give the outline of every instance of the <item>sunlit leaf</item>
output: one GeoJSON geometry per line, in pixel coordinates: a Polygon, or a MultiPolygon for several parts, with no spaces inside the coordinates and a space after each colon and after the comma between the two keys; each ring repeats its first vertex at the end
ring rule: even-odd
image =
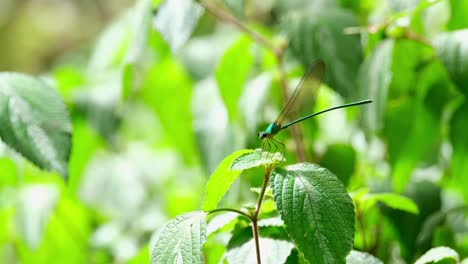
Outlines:
{"type": "Polygon", "coordinates": [[[0,73],[0,138],[8,145],[20,153],[26,158],[42,169],[57,171],[66,178],[68,174],[68,163],[71,145],[71,133],[72,129],[67,109],[58,94],[42,80],[26,75],[15,73],[0,73]]]}
{"type": "Polygon", "coordinates": [[[51,215],[54,211],[60,195],[59,191],[54,185],[32,185],[23,188],[20,190],[19,195],[17,221],[21,234],[29,247],[37,249],[40,245],[47,225],[50,219],[51,215]]]}
{"type": "Polygon", "coordinates": [[[242,155],[233,160],[230,168],[233,170],[244,170],[265,165],[273,164],[278,163],[284,161],[284,159],[281,154],[277,152],[275,153],[267,152],[260,149],[256,149],[256,150],[242,155]]]}
{"type": "Polygon", "coordinates": [[[245,36],[241,36],[225,53],[221,59],[216,69],[216,78],[220,92],[226,106],[230,119],[235,120],[239,114],[238,101],[241,95],[249,73],[254,61],[254,57],[251,53],[252,41],[245,36]]]}
{"type": "Polygon", "coordinates": [[[159,229],[156,239],[155,246],[152,250],[151,261],[152,264],[181,263],[203,263],[202,252],[202,247],[206,240],[206,213],[202,212],[191,212],[178,216],[159,229]]]}
{"type": "Polygon", "coordinates": [[[349,264],[383,264],[383,262],[377,258],[368,253],[362,252],[356,250],[352,250],[348,256],[346,258],[346,263],[349,264]]]}
{"type": "Polygon", "coordinates": [[[454,264],[459,262],[459,257],[457,253],[457,252],[450,248],[446,247],[435,247],[437,248],[433,248],[428,251],[415,262],[415,264],[449,264],[454,263],[454,264]]]}
{"type": "Polygon", "coordinates": [[[239,170],[232,170],[230,167],[233,161],[237,158],[245,154],[253,152],[251,150],[240,150],[233,153],[224,159],[210,177],[206,185],[205,190],[205,196],[204,201],[201,208],[205,211],[209,211],[215,209],[220,201],[231,185],[237,178],[241,171],[239,170]]]}
{"type": "MultiPolygon", "coordinates": [[[[259,242],[260,246],[261,259],[262,263],[270,264],[283,263],[289,255],[294,245],[288,241],[271,239],[272,238],[260,238],[259,242]]],[[[229,263],[236,264],[253,264],[257,263],[256,249],[254,240],[253,239],[238,247],[232,248],[227,252],[226,257],[229,263]]]]}
{"type": "Polygon", "coordinates": [[[314,164],[301,163],[284,168],[276,168],[272,174],[271,185],[278,210],[285,225],[286,230],[297,247],[308,260],[314,263],[344,263],[346,257],[352,248],[354,236],[354,209],[352,201],[340,180],[329,171],[314,164]]]}
{"type": "Polygon", "coordinates": [[[184,160],[189,164],[193,163],[197,158],[195,150],[195,136],[193,132],[191,106],[190,106],[192,94],[192,83],[184,68],[176,61],[170,58],[168,58],[151,67],[147,74],[143,83],[143,88],[140,92],[141,100],[153,109],[158,118],[163,129],[165,139],[169,143],[183,155],[184,160]]]}
{"type": "Polygon", "coordinates": [[[391,193],[371,193],[363,196],[363,210],[367,209],[374,205],[376,202],[380,202],[392,208],[404,211],[415,214],[418,214],[419,211],[417,205],[410,199],[406,197],[397,194],[391,193]]]}
{"type": "Polygon", "coordinates": [[[154,27],[160,32],[163,37],[169,44],[173,52],[177,53],[180,49],[183,46],[190,36],[204,10],[199,4],[191,0],[166,0],[160,7],[153,21],[154,27]]]}

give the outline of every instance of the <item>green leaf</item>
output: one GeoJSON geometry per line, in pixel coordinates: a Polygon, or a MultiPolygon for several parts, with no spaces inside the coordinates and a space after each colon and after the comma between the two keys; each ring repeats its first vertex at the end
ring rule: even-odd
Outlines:
{"type": "Polygon", "coordinates": [[[459,257],[457,253],[453,249],[446,247],[435,247],[437,248],[433,248],[428,251],[415,262],[415,264],[449,264],[454,263],[454,264],[459,262],[459,257]]]}
{"type": "Polygon", "coordinates": [[[267,152],[260,149],[255,149],[257,150],[247,153],[245,153],[233,160],[230,169],[233,170],[244,170],[265,165],[273,164],[278,163],[284,161],[284,159],[281,154],[277,152],[273,153],[267,152]]]}
{"type": "Polygon", "coordinates": [[[332,5],[320,8],[316,7],[309,9],[305,9],[300,13],[289,16],[285,21],[284,27],[290,39],[290,48],[294,56],[305,66],[312,64],[316,59],[320,58],[324,60],[328,68],[326,74],[326,82],[345,98],[350,99],[356,97],[356,78],[362,59],[362,50],[359,36],[343,34],[345,28],[359,26],[359,20],[349,11],[332,5]]]}
{"type": "Polygon", "coordinates": [[[321,160],[320,165],[328,169],[334,173],[341,180],[345,186],[347,186],[350,178],[354,172],[356,160],[356,153],[353,147],[349,145],[343,144],[333,144],[328,146],[327,150],[323,156],[321,160]]]}
{"type": "Polygon", "coordinates": [[[387,217],[393,225],[401,246],[401,255],[408,263],[417,256],[419,247],[423,249],[430,247],[430,244],[420,245],[416,245],[417,238],[424,223],[427,218],[434,213],[440,210],[441,206],[441,188],[429,181],[411,181],[408,185],[404,193],[404,195],[414,201],[419,210],[419,214],[414,214],[399,210],[395,210],[390,208],[382,208],[381,210],[387,217]]]}
{"type": "Polygon", "coordinates": [[[314,263],[345,263],[345,259],[352,248],[354,236],[354,225],[355,221],[353,204],[342,183],[336,176],[329,171],[316,165],[307,163],[301,163],[283,168],[276,168],[272,173],[271,187],[273,191],[275,203],[288,233],[297,247],[308,260],[314,263]]]}
{"type": "Polygon", "coordinates": [[[239,114],[238,106],[238,102],[249,74],[251,67],[253,66],[254,58],[251,52],[252,40],[245,36],[241,36],[225,53],[221,59],[215,71],[216,78],[220,92],[229,114],[230,120],[236,120],[239,114]]]}
{"type": "Polygon", "coordinates": [[[352,250],[348,256],[346,258],[346,263],[349,264],[383,264],[383,262],[377,258],[368,253],[352,250]]]}
{"type": "Polygon", "coordinates": [[[374,49],[370,57],[367,58],[362,65],[359,71],[359,85],[360,93],[362,98],[369,98],[373,100],[372,104],[370,104],[362,108],[362,113],[363,121],[367,129],[371,131],[378,131],[383,128],[383,118],[387,103],[387,96],[390,86],[392,78],[391,70],[392,58],[394,44],[394,40],[384,40],[374,49]]]}
{"type": "Polygon", "coordinates": [[[205,196],[204,201],[202,205],[202,210],[209,211],[215,209],[222,198],[229,189],[229,188],[241,172],[240,170],[231,170],[230,166],[235,159],[245,154],[253,152],[252,150],[240,150],[233,153],[224,159],[219,165],[210,177],[206,185],[205,190],[205,196]]]}
{"type": "Polygon", "coordinates": [[[436,49],[438,54],[446,68],[451,78],[455,83],[460,91],[465,94],[468,94],[468,45],[466,41],[468,37],[468,29],[441,34],[436,37],[434,41],[434,45],[436,49]]]}
{"type": "Polygon", "coordinates": [[[466,18],[466,14],[468,14],[468,2],[464,0],[451,0],[449,1],[450,5],[450,18],[447,25],[448,29],[453,30],[461,29],[466,28],[468,27],[468,21],[466,18]]]}
{"type": "Polygon", "coordinates": [[[27,75],[15,73],[0,73],[0,138],[8,145],[17,151],[40,168],[59,172],[62,176],[66,178],[68,174],[68,162],[70,154],[71,142],[71,132],[72,130],[67,109],[56,91],[41,80],[27,75]]]}
{"type": "Polygon", "coordinates": [[[369,209],[371,207],[377,202],[381,202],[386,205],[394,209],[400,210],[414,214],[418,214],[419,212],[417,205],[410,199],[406,197],[397,194],[391,193],[378,193],[376,194],[372,193],[370,194],[366,194],[363,198],[363,210],[369,209]]]}
{"type": "Polygon", "coordinates": [[[195,153],[195,136],[193,132],[192,122],[193,118],[190,106],[192,95],[192,82],[182,66],[176,61],[170,58],[167,58],[159,63],[151,67],[143,83],[143,88],[140,92],[141,100],[153,109],[157,116],[163,129],[165,140],[178,150],[183,155],[184,161],[188,164],[193,164],[198,157],[195,153]]]}
{"type": "Polygon", "coordinates": [[[450,122],[450,138],[452,145],[453,149],[452,160],[452,173],[455,184],[462,193],[465,199],[468,200],[468,191],[466,187],[468,183],[468,138],[466,134],[466,124],[468,124],[468,101],[465,101],[454,113],[450,122]]]}
{"type": "Polygon", "coordinates": [[[163,37],[169,44],[173,53],[177,53],[189,38],[204,10],[199,4],[191,0],[166,0],[159,8],[158,12],[153,21],[155,29],[160,32],[163,37]]]}
{"type": "Polygon", "coordinates": [[[37,249],[41,244],[45,230],[52,214],[53,214],[60,196],[60,193],[56,186],[52,185],[29,185],[21,189],[18,196],[17,224],[19,225],[20,234],[21,234],[24,240],[30,248],[37,249]]]}
{"type": "Polygon", "coordinates": [[[178,216],[162,227],[158,232],[155,239],[155,245],[151,257],[151,264],[182,263],[203,263],[202,252],[202,247],[206,240],[206,213],[202,212],[190,212],[178,216]]]}
{"type": "MultiPolygon", "coordinates": [[[[284,263],[289,255],[294,246],[293,244],[287,241],[281,240],[277,240],[269,238],[260,238],[259,241],[260,247],[261,259],[262,263],[271,264],[284,263]]],[[[256,249],[254,240],[253,239],[239,247],[232,248],[227,252],[226,256],[228,263],[233,264],[253,264],[257,263],[256,249]]]]}
{"type": "Polygon", "coordinates": [[[142,77],[140,76],[143,66],[144,68],[143,61],[148,44],[148,39],[151,29],[152,5],[150,0],[139,0],[132,13],[133,30],[132,31],[132,41],[129,46],[125,59],[122,71],[122,91],[121,95],[122,101],[125,101],[129,96],[134,88],[140,85],[142,77]]]}

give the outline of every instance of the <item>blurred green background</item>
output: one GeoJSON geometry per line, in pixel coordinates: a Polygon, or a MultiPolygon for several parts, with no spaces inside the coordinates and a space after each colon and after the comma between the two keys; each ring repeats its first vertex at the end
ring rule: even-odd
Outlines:
{"type": "MultiPolygon", "coordinates": [[[[198,210],[203,199],[204,184],[221,160],[235,150],[261,146],[256,134],[274,120],[284,102],[279,81],[282,72],[273,51],[229,23],[225,23],[193,1],[69,0],[0,0],[0,70],[30,73],[41,77],[57,90],[68,107],[73,125],[72,150],[67,183],[56,173],[41,171],[0,141],[0,263],[149,263],[152,234],[169,219],[183,212],[198,210]]],[[[328,113],[299,125],[307,161],[320,164],[335,173],[353,194],[361,191],[402,193],[418,204],[420,214],[414,215],[380,205],[358,213],[355,248],[372,253],[387,263],[410,263],[431,247],[443,245],[456,249],[462,258],[468,257],[468,222],[465,215],[468,198],[468,101],[468,2],[464,0],[328,0],[221,0],[208,2],[218,12],[228,12],[277,47],[286,47],[282,58],[289,87],[293,88],[308,65],[320,57],[327,63],[327,74],[317,100],[306,98],[302,100],[304,114],[355,100],[372,98],[371,105],[328,113]]],[[[254,200],[256,196],[249,188],[261,185],[262,171],[246,171],[222,201],[224,206],[239,207],[254,200]]],[[[218,263],[230,238],[223,234],[209,239],[205,251],[207,263],[218,263]]],[[[277,136],[286,146],[287,165],[297,162],[296,145],[288,130],[277,136]]]]}

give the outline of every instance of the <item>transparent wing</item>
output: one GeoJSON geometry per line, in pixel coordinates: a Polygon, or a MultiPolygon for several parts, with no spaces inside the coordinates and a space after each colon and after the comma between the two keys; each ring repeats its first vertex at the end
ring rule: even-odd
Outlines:
{"type": "Polygon", "coordinates": [[[289,98],[287,102],[283,108],[281,112],[275,121],[278,124],[283,124],[284,120],[291,114],[297,110],[295,109],[299,104],[296,103],[297,98],[301,97],[302,95],[306,95],[311,98],[312,102],[314,102],[321,84],[321,82],[325,72],[325,63],[321,60],[317,60],[310,66],[295,89],[293,93],[289,98]]]}

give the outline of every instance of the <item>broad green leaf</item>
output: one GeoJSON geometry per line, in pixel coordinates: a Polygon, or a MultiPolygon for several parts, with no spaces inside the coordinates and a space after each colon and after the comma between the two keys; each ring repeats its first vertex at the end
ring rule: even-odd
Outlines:
{"type": "Polygon", "coordinates": [[[346,263],[349,264],[383,264],[383,262],[377,258],[368,253],[362,252],[356,250],[352,250],[348,256],[346,258],[346,263]]]}
{"type": "Polygon", "coordinates": [[[315,6],[314,8],[301,10],[301,13],[292,15],[287,18],[283,26],[288,34],[290,41],[290,48],[294,56],[304,65],[311,65],[318,57],[325,61],[328,68],[326,72],[326,83],[333,88],[346,99],[353,99],[357,96],[356,92],[356,78],[362,59],[362,51],[359,36],[343,34],[345,28],[359,26],[359,21],[350,11],[331,5],[325,7],[315,6]]]}
{"type": "Polygon", "coordinates": [[[65,179],[68,175],[68,163],[71,145],[71,135],[72,129],[67,109],[56,91],[41,80],[27,75],[15,73],[0,73],[0,136],[1,140],[21,154],[40,168],[59,172],[65,179]]]}
{"type": "Polygon", "coordinates": [[[450,5],[450,18],[447,25],[448,29],[452,30],[463,29],[468,27],[468,21],[466,18],[466,14],[468,14],[468,2],[464,0],[451,0],[449,1],[450,5]]]}
{"type": "Polygon", "coordinates": [[[276,168],[272,173],[271,185],[278,210],[285,225],[286,230],[297,247],[308,260],[314,263],[345,263],[345,259],[352,248],[354,236],[354,225],[355,221],[353,204],[341,181],[329,171],[316,165],[307,163],[301,163],[282,168],[276,168]]]}
{"type": "Polygon", "coordinates": [[[465,29],[438,35],[434,41],[434,45],[441,60],[445,66],[451,78],[455,83],[460,91],[466,95],[468,92],[468,43],[465,41],[468,37],[468,30],[465,29]]]}
{"type": "Polygon", "coordinates": [[[209,211],[215,209],[222,198],[229,189],[229,188],[241,172],[240,170],[232,170],[230,167],[233,161],[237,158],[245,154],[251,153],[253,150],[240,150],[233,153],[224,159],[219,165],[210,177],[206,185],[205,190],[205,196],[204,201],[202,205],[202,210],[209,211]]]}
{"type": "MultiPolygon", "coordinates": [[[[260,249],[261,259],[262,263],[271,264],[284,263],[294,246],[295,245],[287,241],[281,240],[277,240],[269,238],[259,238],[260,249]]],[[[231,264],[253,264],[257,263],[256,249],[254,240],[252,239],[239,247],[232,248],[228,251],[226,255],[227,260],[231,264]]]]}
{"type": "Polygon", "coordinates": [[[454,264],[459,262],[459,257],[457,253],[457,252],[450,248],[446,247],[435,247],[437,248],[433,248],[428,251],[415,262],[415,264],[449,264],[453,263],[454,264]]]}
{"type": "Polygon", "coordinates": [[[254,58],[251,52],[252,44],[252,40],[245,36],[241,36],[225,53],[222,57],[215,71],[216,78],[221,96],[227,109],[230,120],[236,120],[239,114],[238,103],[251,68],[253,66],[254,58]]]}
{"type": "Polygon", "coordinates": [[[450,122],[451,127],[450,132],[450,138],[452,145],[453,149],[452,160],[452,169],[453,181],[455,182],[455,186],[459,188],[462,193],[463,193],[465,200],[468,200],[468,190],[466,187],[468,183],[468,138],[466,134],[466,124],[468,124],[468,102],[465,101],[462,105],[458,107],[454,113],[450,122]]]}
{"type": "Polygon", "coordinates": [[[359,92],[362,98],[369,98],[373,100],[372,104],[370,104],[362,108],[362,118],[366,128],[372,131],[379,131],[384,126],[383,117],[386,109],[388,92],[392,79],[391,67],[392,63],[392,57],[394,44],[394,40],[384,40],[375,48],[370,57],[366,59],[360,68],[358,81],[360,92],[359,92]]]}
{"type": "Polygon", "coordinates": [[[273,164],[278,163],[284,161],[284,157],[278,152],[274,153],[264,151],[260,149],[255,149],[257,150],[245,153],[238,157],[233,160],[230,167],[231,170],[244,170],[265,165],[273,164]]]}
{"type": "Polygon", "coordinates": [[[155,239],[155,245],[152,251],[151,260],[151,264],[182,263],[203,263],[202,252],[202,247],[206,240],[206,213],[202,212],[190,212],[178,216],[169,222],[160,229],[155,239]]]}
{"type": "Polygon", "coordinates": [[[199,4],[191,0],[166,0],[159,8],[153,22],[155,29],[160,32],[163,37],[169,44],[173,53],[177,53],[189,38],[204,10],[199,4]]]}
{"type": "Polygon", "coordinates": [[[363,201],[362,205],[364,210],[366,210],[373,206],[377,202],[381,202],[386,205],[394,209],[400,210],[414,214],[418,214],[419,212],[417,205],[410,199],[406,197],[397,194],[391,193],[371,193],[367,194],[363,197],[363,201]]]}
{"type": "Polygon", "coordinates": [[[347,186],[350,178],[354,172],[356,160],[356,153],[353,147],[349,145],[343,144],[333,144],[328,146],[327,150],[320,161],[320,165],[328,169],[334,173],[341,180],[345,186],[347,186]]]}

